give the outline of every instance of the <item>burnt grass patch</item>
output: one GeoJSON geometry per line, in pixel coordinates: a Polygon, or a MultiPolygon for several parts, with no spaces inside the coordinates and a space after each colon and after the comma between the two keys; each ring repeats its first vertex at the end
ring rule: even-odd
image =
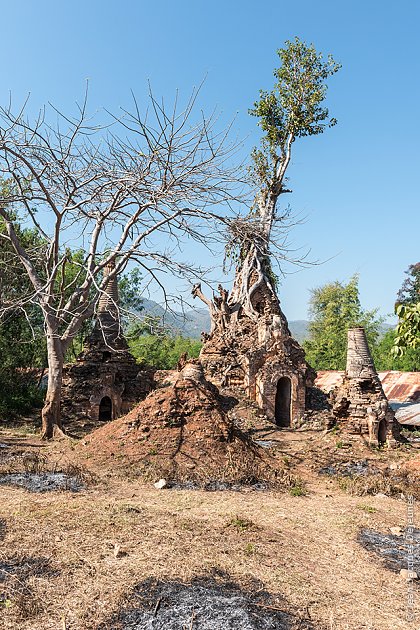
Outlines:
{"type": "Polygon", "coordinates": [[[316,630],[308,616],[293,612],[281,596],[273,596],[261,588],[261,584],[252,584],[243,589],[220,571],[211,577],[197,577],[189,583],[159,580],[151,578],[137,585],[121,606],[115,617],[108,622],[97,627],[97,630],[182,630],[191,628],[202,630],[316,630]]]}
{"type": "Polygon", "coordinates": [[[59,467],[57,463],[51,463],[43,454],[30,451],[14,453],[0,461],[0,485],[19,487],[34,493],[40,493],[56,491],[65,491],[78,492],[84,489],[88,483],[93,480],[93,475],[89,473],[82,467],[68,463],[59,467]]]}
{"type": "Polygon", "coordinates": [[[378,474],[379,472],[376,468],[372,468],[368,460],[361,460],[359,461],[335,462],[323,467],[319,470],[319,474],[333,476],[365,476],[369,474],[378,474]]]}
{"type": "Polygon", "coordinates": [[[400,536],[390,534],[385,534],[369,529],[363,529],[359,532],[358,541],[366,550],[374,554],[381,559],[383,565],[388,569],[397,573],[402,569],[407,569],[409,550],[413,554],[413,570],[420,576],[420,530],[415,528],[412,533],[412,538],[408,541],[407,534],[400,536]],[[412,545],[412,550],[408,548],[412,545]]]}
{"type": "Polygon", "coordinates": [[[84,488],[84,484],[76,477],[70,476],[64,473],[53,472],[35,473],[24,472],[26,473],[7,473],[0,476],[0,485],[6,485],[24,488],[30,492],[39,493],[55,491],[66,491],[78,492],[84,488]]]}
{"type": "Polygon", "coordinates": [[[395,471],[388,467],[380,468],[372,464],[369,460],[365,460],[338,462],[332,462],[318,469],[318,473],[329,477],[335,481],[340,489],[351,495],[360,496],[383,494],[391,497],[404,498],[404,496],[413,495],[416,499],[420,499],[420,487],[417,480],[413,478],[405,471],[395,471]]]}
{"type": "Polygon", "coordinates": [[[50,565],[50,558],[42,557],[33,557],[14,555],[0,560],[0,615],[2,608],[11,608],[15,619],[20,620],[28,619],[34,617],[44,610],[44,599],[39,595],[34,587],[34,581],[38,578],[50,578],[58,575],[59,572],[50,565]]]}

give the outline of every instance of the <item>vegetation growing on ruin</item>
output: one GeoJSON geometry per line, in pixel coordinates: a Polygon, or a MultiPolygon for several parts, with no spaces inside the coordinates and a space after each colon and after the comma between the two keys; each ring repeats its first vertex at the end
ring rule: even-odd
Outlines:
{"type": "Polygon", "coordinates": [[[292,223],[289,209],[279,210],[277,206],[280,195],[289,192],[286,175],[292,155],[292,145],[300,138],[322,134],[327,128],[335,125],[337,121],[330,114],[325,102],[327,91],[327,81],[342,67],[329,54],[326,60],[315,48],[296,37],[277,52],[281,65],[274,70],[275,83],[271,91],[261,90],[259,98],[249,113],[256,117],[263,134],[260,147],[254,149],[251,156],[252,162],[250,173],[257,192],[246,222],[241,218],[239,224],[233,220],[230,225],[231,236],[228,253],[237,263],[235,282],[228,301],[231,309],[241,308],[253,320],[257,315],[252,304],[252,295],[263,282],[275,296],[277,277],[273,270],[273,259],[278,263],[291,255],[287,245],[287,235],[292,223]]]}

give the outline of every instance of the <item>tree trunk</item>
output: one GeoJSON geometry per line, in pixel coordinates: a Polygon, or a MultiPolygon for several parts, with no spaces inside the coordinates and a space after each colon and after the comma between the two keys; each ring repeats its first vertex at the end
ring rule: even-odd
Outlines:
{"type": "Polygon", "coordinates": [[[237,312],[241,309],[251,319],[256,321],[260,315],[254,309],[252,305],[252,297],[256,290],[264,284],[275,299],[277,299],[275,290],[270,279],[264,272],[264,252],[253,245],[244,259],[237,268],[233,287],[229,299],[229,305],[233,312],[237,312]]]}
{"type": "MultiPolygon", "coordinates": [[[[257,204],[258,208],[260,230],[255,235],[253,242],[249,244],[246,255],[237,267],[233,287],[229,299],[229,306],[237,313],[241,308],[248,317],[254,320],[258,320],[258,314],[252,306],[252,297],[255,291],[264,283],[275,298],[276,296],[275,290],[270,279],[265,272],[265,261],[269,261],[269,247],[277,200],[280,193],[270,191],[265,199],[260,198],[257,204]]],[[[276,181],[274,185],[281,189],[281,182],[276,181]]]]}
{"type": "Polygon", "coordinates": [[[60,408],[62,381],[63,364],[64,360],[61,341],[55,334],[48,330],[47,336],[48,370],[48,386],[43,409],[42,410],[42,439],[51,439],[58,435],[62,435],[62,430],[60,408]]]}

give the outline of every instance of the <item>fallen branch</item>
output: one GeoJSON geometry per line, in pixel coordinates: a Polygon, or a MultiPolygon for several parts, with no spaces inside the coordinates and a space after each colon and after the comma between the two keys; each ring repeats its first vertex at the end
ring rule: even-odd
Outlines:
{"type": "Polygon", "coordinates": [[[154,610],[153,615],[155,618],[160,607],[160,605],[162,601],[162,597],[160,597],[157,601],[154,610]]]}
{"type": "Polygon", "coordinates": [[[289,614],[289,611],[282,609],[278,607],[272,606],[257,602],[259,603],[255,603],[254,605],[265,609],[272,610],[284,613],[285,614],[289,614]]]}

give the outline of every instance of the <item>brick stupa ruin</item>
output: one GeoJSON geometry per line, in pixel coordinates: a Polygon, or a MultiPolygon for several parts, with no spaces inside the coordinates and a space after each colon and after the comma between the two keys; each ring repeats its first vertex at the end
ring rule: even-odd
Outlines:
{"type": "Polygon", "coordinates": [[[94,425],[98,423],[112,420],[126,413],[152,390],[153,376],[151,370],[141,370],[135,359],[130,353],[121,328],[117,277],[112,274],[113,266],[108,266],[104,272],[110,279],[105,285],[98,302],[97,315],[92,333],[85,341],[84,348],[74,364],[67,365],[64,370],[62,393],[62,416],[64,424],[72,419],[94,425]]]}
{"type": "Polygon", "coordinates": [[[235,303],[226,290],[219,286],[219,295],[210,300],[203,295],[199,283],[194,288],[192,293],[206,303],[209,308],[212,321],[212,329],[210,334],[203,334],[203,345],[200,355],[200,359],[208,379],[219,387],[238,391],[257,403],[269,420],[281,427],[299,427],[305,412],[307,388],[312,387],[316,375],[314,370],[306,363],[304,351],[299,344],[291,335],[286,318],[281,309],[277,295],[267,282],[263,281],[252,292],[248,311],[235,303]]]}
{"type": "Polygon", "coordinates": [[[163,479],[170,485],[174,482],[179,487],[192,483],[197,487],[226,489],[231,484],[253,484],[257,480],[264,483],[275,482],[277,471],[272,468],[272,463],[263,448],[252,442],[247,434],[237,427],[228,412],[228,400],[219,394],[218,388],[205,379],[202,366],[198,360],[193,359],[186,362],[176,374],[173,383],[156,389],[143,401],[138,404],[126,415],[110,423],[106,423],[88,436],[84,445],[90,459],[101,465],[112,463],[113,470],[121,469],[125,475],[129,470],[149,481],[163,479]],[[113,457],[118,452],[118,458],[113,457]]]}
{"type": "Polygon", "coordinates": [[[395,415],[389,404],[378,375],[370,352],[364,328],[358,327],[348,330],[347,360],[345,373],[343,381],[331,394],[332,411],[339,424],[344,429],[351,433],[369,436],[369,442],[373,445],[386,444],[393,447],[399,439],[399,425],[395,419],[395,415]]]}

